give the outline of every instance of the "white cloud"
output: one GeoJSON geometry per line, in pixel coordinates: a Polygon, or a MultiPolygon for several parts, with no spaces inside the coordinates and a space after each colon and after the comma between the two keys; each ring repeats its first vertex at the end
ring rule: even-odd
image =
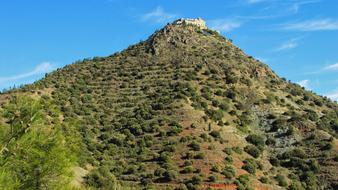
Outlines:
{"type": "Polygon", "coordinates": [[[326,95],[327,97],[331,99],[331,100],[338,101],[338,90],[334,92],[326,95]]]}
{"type": "Polygon", "coordinates": [[[296,13],[294,14],[298,13],[299,10],[301,6],[309,4],[316,3],[320,2],[322,0],[310,0],[306,1],[301,1],[293,3],[290,7],[289,10],[290,11],[293,13],[296,13]]]}
{"type": "Polygon", "coordinates": [[[145,21],[149,21],[157,23],[163,23],[168,22],[176,18],[178,16],[175,14],[169,13],[164,11],[162,7],[160,7],[160,6],[148,13],[146,13],[142,16],[142,20],[145,21]]]}
{"type": "Polygon", "coordinates": [[[33,76],[46,73],[51,71],[53,68],[52,64],[49,62],[43,62],[35,67],[32,71],[25,73],[20,74],[13,76],[4,77],[0,77],[0,83],[11,82],[16,81],[18,80],[27,78],[33,76]]]}
{"type": "Polygon", "coordinates": [[[313,31],[332,30],[338,30],[338,22],[337,20],[327,19],[318,19],[316,20],[309,20],[300,22],[290,23],[289,23],[282,25],[281,29],[285,30],[304,31],[313,31]]]}
{"type": "Polygon", "coordinates": [[[241,26],[241,22],[235,20],[225,19],[217,19],[215,20],[211,20],[207,22],[210,24],[210,29],[217,30],[223,32],[228,32],[240,27],[241,26]]]}
{"type": "Polygon", "coordinates": [[[259,3],[264,1],[266,0],[247,0],[246,2],[249,4],[254,4],[259,3]]]}
{"type": "Polygon", "coordinates": [[[311,89],[309,88],[310,80],[304,79],[306,80],[302,80],[297,82],[296,83],[303,87],[307,89],[311,89]]]}
{"type": "Polygon", "coordinates": [[[292,39],[290,40],[289,40],[283,43],[278,47],[273,51],[280,51],[296,48],[298,45],[297,40],[299,39],[292,39]]]}
{"type": "Polygon", "coordinates": [[[334,71],[338,70],[338,63],[334,63],[336,64],[329,65],[323,68],[323,70],[330,71],[334,71]]]}

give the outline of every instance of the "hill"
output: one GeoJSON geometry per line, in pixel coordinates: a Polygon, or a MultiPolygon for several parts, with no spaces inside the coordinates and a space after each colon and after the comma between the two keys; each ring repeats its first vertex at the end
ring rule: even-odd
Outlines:
{"type": "MultiPolygon", "coordinates": [[[[80,61],[48,74],[45,78],[30,85],[1,94],[0,99],[4,112],[8,111],[8,105],[14,105],[14,113],[22,114],[21,104],[12,100],[25,96],[33,97],[31,101],[51,102],[59,114],[55,116],[48,106],[41,106],[46,118],[54,118],[54,122],[47,122],[46,126],[62,125],[61,130],[68,147],[74,149],[73,153],[77,160],[73,165],[73,179],[71,183],[78,188],[109,189],[122,188],[174,189],[338,189],[338,159],[337,155],[338,105],[324,97],[321,97],[277,76],[269,67],[245,53],[220,34],[205,27],[202,20],[177,20],[157,31],[146,40],[108,57],[97,57],[80,61]]],[[[3,126],[15,125],[5,113],[1,120],[3,126]]],[[[18,181],[25,181],[19,174],[18,181]]]]}

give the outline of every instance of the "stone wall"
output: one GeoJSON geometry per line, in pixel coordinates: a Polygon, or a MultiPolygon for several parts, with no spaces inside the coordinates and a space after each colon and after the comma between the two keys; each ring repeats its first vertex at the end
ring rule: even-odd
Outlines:
{"type": "Polygon", "coordinates": [[[197,26],[202,29],[207,29],[206,24],[204,20],[200,18],[194,19],[186,19],[182,18],[177,20],[172,24],[177,25],[193,25],[197,26]]]}

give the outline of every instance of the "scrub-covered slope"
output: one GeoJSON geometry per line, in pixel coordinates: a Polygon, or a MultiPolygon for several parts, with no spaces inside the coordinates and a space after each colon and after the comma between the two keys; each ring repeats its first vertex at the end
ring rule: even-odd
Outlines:
{"type": "Polygon", "coordinates": [[[98,57],[77,62],[49,74],[43,79],[31,85],[1,95],[0,101],[5,102],[16,94],[31,95],[35,97],[49,96],[62,113],[62,120],[76,119],[78,123],[77,130],[81,135],[83,150],[79,164],[86,175],[80,180],[83,188],[111,189],[115,186],[116,179],[124,185],[161,189],[281,189],[337,189],[338,181],[337,147],[338,109],[337,104],[310,92],[277,76],[268,66],[247,55],[225,38],[217,33],[204,27],[201,20],[184,20],[180,20],[168,25],[156,32],[146,40],[108,57],[98,57]]]}

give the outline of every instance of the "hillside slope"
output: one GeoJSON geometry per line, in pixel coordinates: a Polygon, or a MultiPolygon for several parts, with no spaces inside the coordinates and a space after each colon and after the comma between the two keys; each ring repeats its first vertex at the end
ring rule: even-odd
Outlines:
{"type": "Polygon", "coordinates": [[[130,186],[158,189],[237,189],[338,189],[338,160],[337,153],[338,105],[325,98],[316,95],[297,85],[280,78],[266,65],[247,55],[225,38],[214,31],[188,23],[179,24],[175,22],[156,32],[146,40],[108,57],[98,57],[77,62],[49,74],[43,79],[33,84],[0,95],[3,103],[15,95],[49,96],[61,111],[63,120],[76,119],[82,124],[78,127],[84,146],[80,166],[88,173],[83,180],[83,187],[91,187],[101,189],[113,189],[112,180],[116,178],[121,182],[130,186]]]}

